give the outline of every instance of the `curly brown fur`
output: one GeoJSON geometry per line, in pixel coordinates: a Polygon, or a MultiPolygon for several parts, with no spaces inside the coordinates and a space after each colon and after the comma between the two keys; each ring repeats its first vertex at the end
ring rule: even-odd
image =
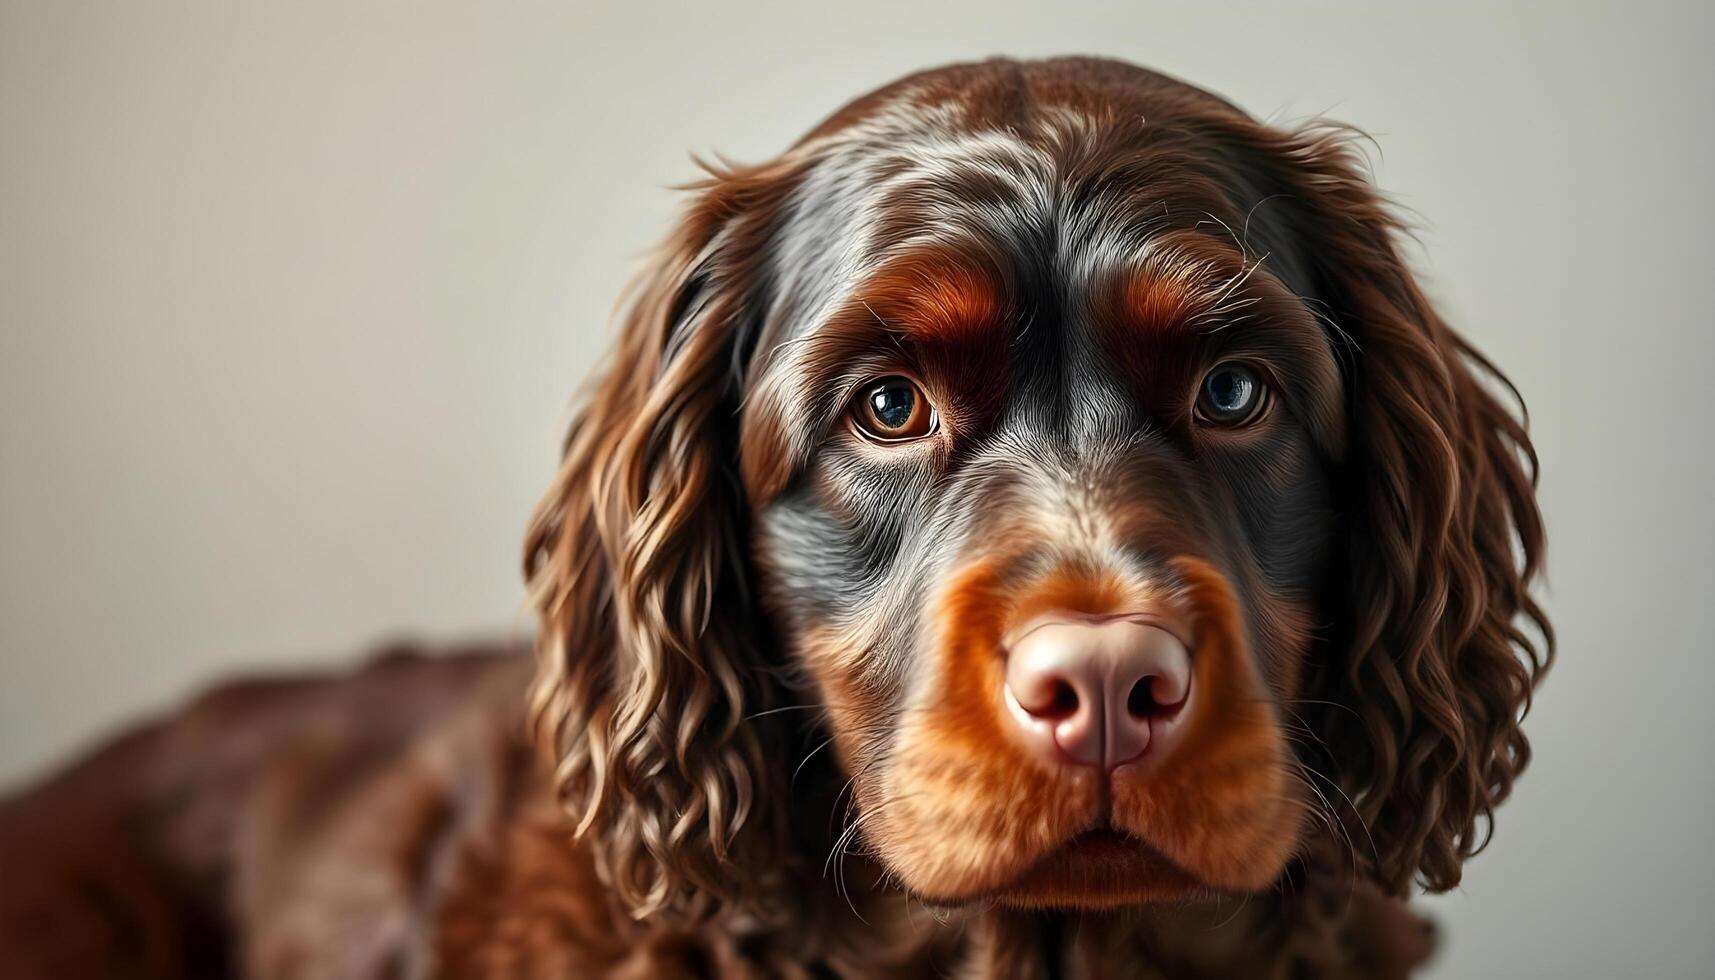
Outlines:
{"type": "Polygon", "coordinates": [[[1479,828],[1505,799],[1531,752],[1519,723],[1553,652],[1553,630],[1528,588],[1542,567],[1544,531],[1534,498],[1537,460],[1522,420],[1483,383],[1496,382],[1518,401],[1506,378],[1444,323],[1425,299],[1398,251],[1402,229],[1362,178],[1350,139],[1341,130],[1314,127],[1283,139],[1278,151],[1298,164],[1279,186],[1293,201],[1320,197],[1324,207],[1299,211],[1311,230],[1325,300],[1337,322],[1355,325],[1354,454],[1346,479],[1348,616],[1340,635],[1348,651],[1310,686],[1314,694],[1354,709],[1321,711],[1315,728],[1340,769],[1340,786],[1356,806],[1352,816],[1376,843],[1374,874],[1392,891],[1403,894],[1413,878],[1434,892],[1458,885],[1462,863],[1487,842],[1479,828]],[[1515,622],[1521,617],[1541,638],[1540,644],[1515,622]]]}
{"type": "Polygon", "coordinates": [[[751,598],[742,588],[746,573],[741,511],[729,485],[736,443],[723,371],[729,361],[767,220],[790,185],[783,166],[733,172],[699,186],[701,198],[640,288],[625,322],[617,355],[567,440],[563,464],[528,533],[525,570],[544,622],[539,641],[540,673],[532,693],[532,720],[560,764],[555,776],[584,833],[593,834],[607,882],[642,914],[682,905],[694,890],[730,896],[751,870],[767,866],[768,842],[778,825],[781,786],[768,784],[760,737],[771,725],[748,723],[746,716],[764,707],[751,598]]]}
{"type": "MultiPolygon", "coordinates": [[[[532,528],[526,569],[544,616],[534,713],[560,763],[560,785],[609,866],[609,881],[646,915],[701,891],[732,899],[754,870],[743,846],[778,848],[780,759],[759,764],[758,740],[785,737],[744,717],[803,694],[781,690],[772,621],[746,584],[759,557],[745,539],[755,508],[805,469],[763,390],[771,346],[803,342],[789,322],[815,306],[768,252],[793,247],[786,209],[805,180],[850,177],[835,160],[870,153],[882,158],[872,176],[909,167],[911,141],[1028,129],[1055,111],[1082,117],[1044,151],[1059,174],[1150,166],[1158,177],[1126,191],[1136,203],[1216,200],[1244,219],[1244,237],[1267,241],[1285,283],[1324,325],[1342,365],[1346,440],[1330,463],[1330,561],[1319,605],[1329,639],[1303,658],[1300,718],[1312,739],[1302,761],[1312,766],[1364,873],[1398,895],[1415,879],[1433,890],[1451,887],[1530,751],[1517,722],[1552,651],[1552,633],[1527,588],[1540,568],[1543,532],[1533,499],[1535,459],[1522,423],[1482,380],[1506,380],[1445,325],[1423,296],[1400,254],[1401,227],[1366,179],[1350,132],[1324,123],[1278,132],[1177,83],[1108,63],[1064,62],[1033,66],[992,63],[914,77],[849,106],[775,163],[713,173],[628,314],[618,357],[570,436],[563,467],[532,528]],[[1157,145],[1065,145],[1110,139],[1130,101],[1164,129],[1157,145]]],[[[939,191],[955,202],[993,191],[949,179],[939,191]]],[[[1027,174],[1034,159],[1001,148],[980,151],[1027,174]]],[[[908,221],[895,205],[876,204],[865,213],[869,222],[908,221]]],[[[875,231],[897,252],[911,240],[904,226],[875,231]]],[[[1233,231],[1213,206],[1203,214],[1233,231]]]]}
{"type": "Polygon", "coordinates": [[[350,678],[251,684],[221,692],[0,807],[0,937],[21,976],[136,975],[1403,977],[1430,955],[1432,933],[1404,904],[1412,887],[1452,888],[1530,756],[1519,722],[1553,653],[1552,631],[1530,593],[1545,543],[1533,496],[1536,465],[1516,391],[1432,309],[1401,255],[1402,226],[1368,181],[1351,132],[1323,123],[1279,131],[1186,84],[1115,62],[1068,59],[955,66],[904,79],[843,108],[775,161],[713,168],[625,308],[616,355],[587,395],[525,542],[525,572],[540,621],[533,654],[388,659],[350,678]],[[1035,735],[1005,706],[1016,637],[1042,615],[1105,623],[1144,610],[1179,633],[1190,692],[1175,727],[1130,762],[1097,765],[1035,735]],[[1203,415],[1202,384],[1223,363],[1251,364],[1272,398],[1254,422],[1223,427],[1203,415]],[[873,438],[860,401],[879,379],[905,377],[936,423],[896,440],[873,438]]]}

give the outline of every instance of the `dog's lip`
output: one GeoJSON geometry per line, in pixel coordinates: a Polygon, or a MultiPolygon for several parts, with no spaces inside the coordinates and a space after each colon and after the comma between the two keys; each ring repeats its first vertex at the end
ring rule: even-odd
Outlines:
{"type": "Polygon", "coordinates": [[[1119,829],[1104,825],[1076,833],[1048,852],[1044,859],[1052,859],[1058,856],[1072,856],[1106,857],[1143,851],[1155,851],[1145,841],[1119,829]]]}
{"type": "Polygon", "coordinates": [[[1124,868],[1140,878],[1157,878],[1191,887],[1201,887],[1200,879],[1145,839],[1103,821],[1072,834],[1031,860],[1015,874],[985,890],[990,895],[1005,895],[1033,882],[1070,875],[1081,879],[1088,870],[1098,867],[1108,869],[1124,868]]]}

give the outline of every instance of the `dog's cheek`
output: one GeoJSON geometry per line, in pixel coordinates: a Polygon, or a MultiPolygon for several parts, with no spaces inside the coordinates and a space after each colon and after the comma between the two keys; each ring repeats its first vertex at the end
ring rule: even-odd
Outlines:
{"type": "Polygon", "coordinates": [[[1123,826],[1154,842],[1169,858],[1211,886],[1239,890],[1261,889],[1274,882],[1300,845],[1308,808],[1276,705],[1248,643],[1238,598],[1227,579],[1205,561],[1180,557],[1173,565],[1197,611],[1196,698],[1177,747],[1160,768],[1114,782],[1115,812],[1123,826]]]}
{"type": "Polygon", "coordinates": [[[895,751],[867,806],[865,833],[889,866],[912,888],[929,899],[956,900],[984,890],[1021,873],[1086,820],[1101,789],[1091,771],[1069,768],[1051,770],[1032,763],[1006,728],[1000,636],[1015,609],[995,573],[997,563],[978,561],[954,574],[930,602],[936,633],[900,722],[895,751]]]}
{"type": "Polygon", "coordinates": [[[1254,626],[1256,653],[1254,657],[1270,694],[1289,720],[1300,714],[1294,702],[1301,692],[1305,667],[1314,634],[1315,613],[1308,601],[1264,588],[1246,601],[1254,626]]]}
{"type": "Polygon", "coordinates": [[[860,793],[873,775],[872,770],[887,749],[899,695],[896,686],[870,667],[873,660],[869,647],[849,627],[824,625],[806,629],[798,646],[798,659],[814,686],[816,698],[821,707],[836,756],[860,793]]]}

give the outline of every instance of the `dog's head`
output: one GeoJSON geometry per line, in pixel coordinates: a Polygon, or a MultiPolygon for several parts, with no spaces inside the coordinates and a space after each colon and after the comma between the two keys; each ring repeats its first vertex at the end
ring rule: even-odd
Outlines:
{"type": "Polygon", "coordinates": [[[755,881],[788,821],[794,753],[773,735],[813,714],[850,789],[852,834],[900,884],[930,900],[1097,907],[1269,887],[1317,835],[1338,834],[1360,870],[1389,889],[1451,887],[1529,754],[1517,721],[1550,651],[1546,622],[1526,591],[1543,549],[1530,446],[1519,418],[1484,385],[1502,379],[1435,315],[1399,256],[1398,227],[1365,179],[1346,133],[1325,125],[1281,132],[1192,87],[1115,62],[1065,61],[968,65],[911,77],[847,106],[775,162],[714,172],[644,281],[628,313],[616,359],[587,402],[527,542],[527,573],[542,616],[534,710],[564,793],[616,890],[641,913],[755,881]]]}

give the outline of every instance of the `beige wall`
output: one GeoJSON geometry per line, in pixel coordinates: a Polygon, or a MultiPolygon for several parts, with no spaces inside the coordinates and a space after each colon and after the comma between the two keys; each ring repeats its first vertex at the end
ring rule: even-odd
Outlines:
{"type": "Polygon", "coordinates": [[[630,264],[664,228],[691,149],[754,159],[777,151],[843,99],[910,69],[996,52],[1117,54],[1209,85],[1259,113],[1288,119],[1324,111],[1373,131],[1384,153],[1379,179],[1423,219],[1424,269],[1455,320],[1512,373],[1533,407],[1552,542],[1550,602],[1565,644],[1530,727],[1540,754],[1462,891],[1434,905],[1452,937],[1441,977],[1696,976],[1714,960],[1710,697],[1715,671],[1699,617],[1710,608],[1712,190],[1710,4],[1300,4],[1024,3],[799,3],[766,14],[753,4],[473,5],[84,3],[5,1],[0,8],[0,780],[34,773],[119,722],[168,705],[211,678],[253,668],[334,662],[374,639],[403,632],[443,638],[522,626],[517,547],[525,514],[548,475],[567,397],[603,346],[605,316],[630,264]]]}

